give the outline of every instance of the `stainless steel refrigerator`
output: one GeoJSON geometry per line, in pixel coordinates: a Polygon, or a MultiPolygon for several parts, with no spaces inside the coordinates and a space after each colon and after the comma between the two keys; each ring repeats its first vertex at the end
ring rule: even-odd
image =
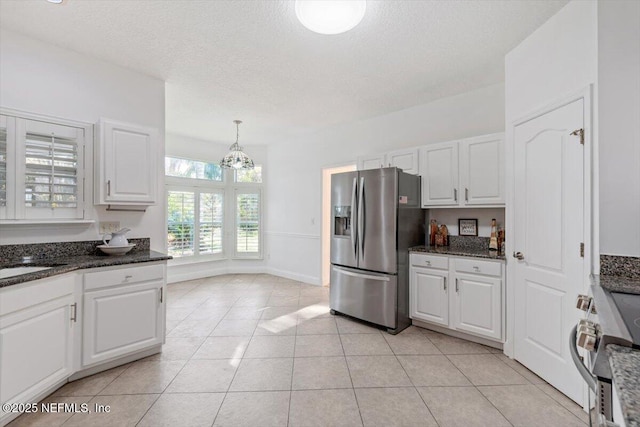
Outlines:
{"type": "Polygon", "coordinates": [[[411,324],[409,317],[409,264],[408,247],[424,244],[425,213],[420,206],[420,177],[404,173],[397,167],[332,174],[332,193],[331,197],[332,215],[330,256],[331,262],[330,289],[330,307],[333,313],[340,313],[383,326],[392,334],[399,332],[411,324]]]}

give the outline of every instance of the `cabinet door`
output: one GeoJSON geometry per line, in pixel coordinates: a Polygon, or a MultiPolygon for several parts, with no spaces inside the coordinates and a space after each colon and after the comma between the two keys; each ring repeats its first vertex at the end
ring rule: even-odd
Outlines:
{"type": "Polygon", "coordinates": [[[504,204],[504,151],[503,134],[495,134],[462,141],[460,145],[460,185],[461,197],[465,205],[495,205],[504,204]]]}
{"type": "Polygon", "coordinates": [[[399,150],[390,152],[386,154],[387,165],[397,167],[403,170],[403,172],[410,174],[418,175],[419,171],[418,164],[418,160],[419,156],[418,153],[418,149],[408,149],[404,150],[399,150]]]}
{"type": "Polygon", "coordinates": [[[33,398],[71,375],[73,371],[73,336],[76,323],[71,318],[76,316],[73,294],[68,294],[7,315],[0,318],[0,395],[2,402],[21,403],[31,402],[33,398]]]}
{"type": "Polygon", "coordinates": [[[458,193],[458,142],[449,142],[451,143],[434,144],[422,147],[420,150],[420,161],[419,165],[422,178],[422,207],[439,206],[457,206],[459,198],[458,193]]]}
{"type": "Polygon", "coordinates": [[[157,163],[156,159],[158,141],[157,130],[132,125],[102,120],[100,124],[101,150],[104,174],[99,178],[100,194],[104,195],[102,203],[145,204],[153,204],[156,200],[157,163]]]}
{"type": "Polygon", "coordinates": [[[411,268],[410,287],[410,304],[411,318],[435,323],[448,326],[449,320],[447,278],[449,274],[445,271],[440,271],[424,268],[415,268],[411,268]]]}
{"type": "Polygon", "coordinates": [[[455,291],[454,302],[455,310],[453,326],[457,329],[494,339],[502,339],[502,333],[501,280],[497,278],[486,277],[478,275],[462,274],[455,274],[455,291]]]}
{"type": "Polygon", "coordinates": [[[386,157],[383,153],[379,155],[363,156],[357,158],[357,169],[360,170],[377,169],[386,166],[386,157]]]}
{"type": "Polygon", "coordinates": [[[163,281],[156,281],[149,283],[129,285],[84,293],[83,365],[87,366],[150,347],[162,343],[164,332],[163,281]]]}

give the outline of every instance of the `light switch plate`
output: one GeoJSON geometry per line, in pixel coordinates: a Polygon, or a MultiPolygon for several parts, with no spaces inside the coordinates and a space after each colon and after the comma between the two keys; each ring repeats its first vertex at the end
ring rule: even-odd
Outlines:
{"type": "Polygon", "coordinates": [[[114,232],[120,230],[120,222],[118,221],[111,221],[109,222],[99,222],[99,233],[101,234],[105,234],[114,232]]]}

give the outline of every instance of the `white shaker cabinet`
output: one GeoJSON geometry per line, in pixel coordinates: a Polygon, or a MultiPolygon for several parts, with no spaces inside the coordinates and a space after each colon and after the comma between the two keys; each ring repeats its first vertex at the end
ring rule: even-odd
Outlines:
{"type": "Polygon", "coordinates": [[[410,292],[412,296],[410,307],[410,313],[412,318],[429,321],[438,324],[447,326],[449,324],[448,293],[447,287],[448,273],[446,270],[437,270],[428,268],[414,267],[412,269],[410,281],[410,292]]]}
{"type": "Polygon", "coordinates": [[[502,133],[462,140],[459,147],[460,151],[459,159],[460,201],[465,205],[497,205],[504,204],[504,141],[502,133]]]}
{"type": "MultiPolygon", "coordinates": [[[[76,275],[72,274],[37,280],[27,284],[0,289],[0,395],[2,404],[37,402],[39,398],[66,379],[74,371],[74,336],[79,327],[78,306],[75,296],[76,275]]],[[[0,412],[0,425],[17,414],[0,412]]]]}
{"type": "Polygon", "coordinates": [[[367,156],[361,156],[357,158],[357,169],[360,170],[375,169],[383,167],[397,167],[403,170],[405,173],[417,175],[419,172],[418,168],[419,162],[418,148],[411,148],[409,149],[404,149],[391,151],[386,153],[367,156]]]}
{"type": "Polygon", "coordinates": [[[441,206],[457,206],[459,201],[458,188],[458,142],[449,142],[428,145],[420,148],[420,174],[422,177],[422,207],[441,206]]]}
{"type": "Polygon", "coordinates": [[[380,155],[361,156],[357,158],[357,169],[362,170],[375,169],[383,167],[386,165],[386,158],[385,154],[378,154],[380,155]]]}
{"type": "Polygon", "coordinates": [[[420,148],[420,160],[419,165],[422,178],[422,208],[443,207],[450,207],[483,206],[488,207],[504,205],[505,200],[504,193],[504,135],[500,133],[443,143],[430,144],[420,148]]]}
{"type": "Polygon", "coordinates": [[[504,276],[503,265],[500,261],[491,261],[473,258],[415,253],[410,253],[410,317],[413,319],[446,327],[446,328],[501,342],[504,338],[504,301],[503,280],[504,276]]]}
{"type": "Polygon", "coordinates": [[[165,307],[164,284],[164,265],[151,265],[140,267],[111,268],[84,274],[84,305],[83,352],[82,363],[84,367],[113,359],[164,343],[165,307]]]}
{"type": "Polygon", "coordinates": [[[499,340],[502,336],[501,295],[501,279],[476,275],[455,273],[455,293],[454,297],[455,309],[455,314],[453,325],[456,329],[499,340]]]}
{"type": "Polygon", "coordinates": [[[95,204],[100,205],[110,204],[121,205],[153,205],[158,199],[157,188],[159,137],[157,129],[103,119],[101,119],[97,127],[96,146],[94,151],[95,163],[95,204]]]}

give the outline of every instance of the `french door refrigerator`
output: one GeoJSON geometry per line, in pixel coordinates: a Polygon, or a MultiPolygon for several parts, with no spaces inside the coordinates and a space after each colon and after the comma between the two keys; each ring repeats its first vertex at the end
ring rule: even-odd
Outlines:
{"type": "Polygon", "coordinates": [[[399,168],[391,167],[332,175],[332,192],[331,197],[332,215],[330,257],[331,261],[330,288],[330,307],[333,313],[340,313],[386,327],[388,332],[396,334],[411,324],[409,317],[409,247],[424,244],[425,216],[420,204],[420,177],[404,173],[399,168]]]}

